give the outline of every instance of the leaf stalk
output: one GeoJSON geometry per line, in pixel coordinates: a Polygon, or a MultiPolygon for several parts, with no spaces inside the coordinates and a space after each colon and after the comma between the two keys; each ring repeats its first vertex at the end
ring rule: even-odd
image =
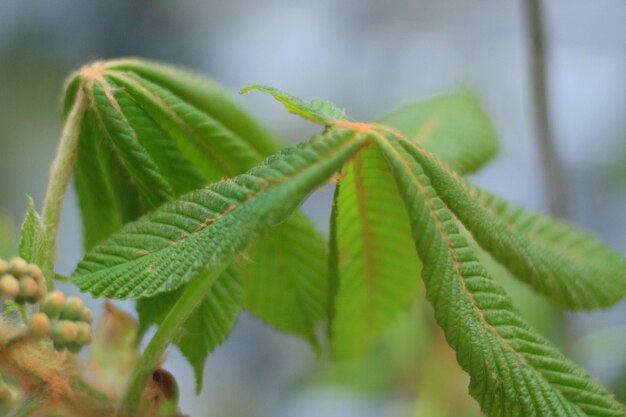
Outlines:
{"type": "Polygon", "coordinates": [[[191,281],[176,303],[171,309],[148,344],[134,369],[128,382],[127,388],[120,407],[120,415],[124,417],[130,417],[139,415],[138,411],[140,406],[142,394],[150,376],[159,365],[166,350],[176,337],[181,329],[181,324],[187,320],[208,294],[216,280],[229,264],[225,263],[220,268],[216,268],[206,276],[191,281]]]}
{"type": "Polygon", "coordinates": [[[80,134],[80,128],[82,119],[87,107],[87,101],[81,88],[79,88],[73,105],[64,125],[56,155],[51,167],[49,180],[42,210],[42,217],[45,234],[42,246],[42,260],[41,265],[49,290],[54,289],[54,274],[55,244],[61,211],[65,197],[67,186],[70,180],[76,160],[77,147],[80,134]]]}

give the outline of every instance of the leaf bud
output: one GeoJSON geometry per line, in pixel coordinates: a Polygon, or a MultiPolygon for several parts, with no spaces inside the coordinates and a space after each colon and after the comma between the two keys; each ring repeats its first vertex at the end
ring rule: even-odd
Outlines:
{"type": "Polygon", "coordinates": [[[38,288],[36,296],[36,301],[38,302],[44,298],[46,296],[47,292],[47,287],[45,283],[43,282],[38,282],[38,288]]]}
{"type": "Polygon", "coordinates": [[[91,324],[93,321],[93,313],[89,308],[85,307],[83,307],[81,317],[82,321],[88,324],[91,324]]]}
{"type": "Polygon", "coordinates": [[[20,289],[19,296],[29,302],[36,302],[36,299],[39,287],[37,283],[32,277],[28,276],[24,276],[19,279],[19,283],[20,289]]]}
{"type": "Polygon", "coordinates": [[[38,265],[34,264],[29,264],[27,270],[27,274],[36,279],[37,280],[39,280],[43,278],[43,273],[41,269],[38,265]]]}
{"type": "Polygon", "coordinates": [[[61,312],[61,318],[68,320],[80,320],[82,316],[84,305],[83,300],[77,297],[74,296],[67,298],[67,299],[63,308],[61,312]]]}
{"type": "Polygon", "coordinates": [[[40,305],[40,310],[46,314],[50,318],[56,318],[60,314],[64,307],[66,301],[65,294],[58,290],[54,290],[45,296],[45,297],[40,305]]]}
{"type": "Polygon", "coordinates": [[[74,342],[76,338],[78,332],[78,328],[75,322],[67,320],[60,320],[52,323],[51,333],[52,337],[55,342],[65,343],[74,342]]]}
{"type": "Polygon", "coordinates": [[[15,298],[19,293],[20,289],[20,285],[18,280],[13,276],[9,274],[5,274],[0,277],[0,295],[9,298],[15,298]]]}
{"type": "Polygon", "coordinates": [[[92,339],[91,326],[84,322],[76,322],[78,329],[76,339],[76,343],[77,343],[83,346],[90,344],[92,339]]]}
{"type": "Polygon", "coordinates": [[[37,338],[42,338],[46,337],[50,335],[52,325],[50,319],[43,313],[39,312],[34,314],[31,318],[30,327],[32,335],[37,338]]]}
{"type": "Polygon", "coordinates": [[[26,274],[28,271],[28,263],[24,259],[17,257],[13,257],[10,261],[8,265],[8,271],[16,277],[19,277],[26,274]]]}

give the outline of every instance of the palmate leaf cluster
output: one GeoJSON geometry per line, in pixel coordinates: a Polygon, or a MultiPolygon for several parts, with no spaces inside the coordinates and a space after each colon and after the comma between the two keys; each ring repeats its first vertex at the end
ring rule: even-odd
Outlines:
{"type": "Polygon", "coordinates": [[[324,132],[297,146],[279,151],[280,144],[227,98],[219,88],[177,69],[139,60],[117,60],[92,65],[78,72],[68,83],[66,112],[79,100],[88,100],[78,152],[76,181],[85,227],[87,254],[70,279],[82,290],[113,299],[136,299],[143,327],[160,322],[188,283],[221,270],[200,308],[184,323],[177,344],[194,365],[199,380],[206,355],[226,337],[244,306],[278,329],[303,336],[317,347],[318,326],[327,320],[332,354],[339,359],[356,358],[412,301],[423,283],[437,320],[463,369],[471,376],[470,392],[488,416],[625,416],[625,409],[602,387],[543,338],[518,314],[510,299],[477,258],[460,229],[460,223],[471,232],[472,238],[515,276],[564,308],[580,310],[608,307],[626,295],[626,260],[587,235],[554,219],[513,206],[464,180],[463,175],[478,169],[496,153],[496,138],[479,104],[467,91],[408,105],[371,124],[349,121],[344,112],[321,100],[306,102],[266,86],[251,87],[274,95],[290,111],[324,125],[324,132]],[[337,179],[328,244],[297,209],[307,196],[332,179],[337,179]]]}

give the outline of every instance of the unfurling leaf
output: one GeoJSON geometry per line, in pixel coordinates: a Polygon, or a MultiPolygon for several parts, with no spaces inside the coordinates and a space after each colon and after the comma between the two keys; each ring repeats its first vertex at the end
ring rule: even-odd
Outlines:
{"type": "Polygon", "coordinates": [[[449,344],[456,350],[458,361],[471,378],[470,392],[487,415],[512,417],[525,415],[560,416],[624,416],[624,408],[601,386],[594,381],[578,366],[566,358],[547,341],[537,334],[520,316],[513,307],[509,298],[478,261],[457,228],[452,215],[438,194],[429,177],[418,161],[412,147],[389,138],[382,144],[393,167],[395,177],[411,216],[411,223],[416,247],[424,265],[423,275],[429,301],[433,304],[437,321],[444,331],[449,344]]]}
{"type": "Polygon", "coordinates": [[[409,104],[399,108],[381,118],[380,122],[395,129],[414,142],[424,147],[457,172],[462,175],[476,171],[489,161],[496,155],[498,147],[496,136],[489,120],[477,98],[470,91],[462,90],[451,94],[409,104]]]}
{"type": "Polygon", "coordinates": [[[42,264],[44,259],[41,252],[43,243],[45,239],[45,229],[41,217],[37,212],[33,201],[31,197],[27,195],[28,205],[28,211],[22,227],[19,248],[20,256],[27,261],[38,265],[42,264]]]}
{"type": "Polygon", "coordinates": [[[327,101],[319,99],[313,99],[308,102],[298,98],[272,87],[261,85],[253,85],[243,88],[241,91],[242,94],[255,90],[270,94],[277,100],[283,104],[288,111],[311,121],[328,126],[339,120],[345,120],[348,118],[344,110],[338,108],[331,103],[327,101]]]}
{"type": "MultiPolygon", "coordinates": [[[[221,86],[174,67],[139,59],[125,58],[94,63],[79,70],[71,77],[66,89],[66,111],[70,108],[79,88],[90,103],[82,122],[75,176],[84,229],[85,246],[88,250],[114,233],[119,232],[123,226],[164,203],[207,184],[243,173],[282,148],[282,144],[235,103],[221,86]]],[[[277,327],[303,336],[312,341],[311,334],[324,316],[318,313],[325,308],[325,271],[317,266],[326,263],[325,251],[302,252],[299,260],[304,270],[313,271],[301,276],[298,269],[289,267],[291,247],[269,230],[255,243],[255,247],[263,247],[270,242],[275,249],[271,261],[277,265],[286,265],[281,275],[270,275],[260,271],[267,266],[256,254],[248,254],[252,261],[245,271],[246,293],[251,294],[259,287],[257,277],[264,277],[263,285],[276,288],[288,283],[295,293],[307,300],[307,307],[300,312],[311,316],[301,318],[297,327],[290,323],[291,317],[274,314],[274,307],[286,309],[289,304],[275,306],[276,300],[266,300],[259,296],[247,297],[247,306],[263,319],[277,327]]],[[[296,213],[278,227],[276,233],[298,236],[303,247],[324,248],[323,240],[306,217],[296,213]]],[[[181,292],[173,292],[154,301],[143,299],[140,306],[170,307],[181,292]],[[169,299],[167,306],[161,305],[164,298],[169,299]]],[[[208,327],[204,327],[203,340],[216,341],[215,335],[226,329],[208,318],[202,318],[208,327]]],[[[178,342],[182,351],[197,352],[198,346],[183,339],[178,342]]],[[[234,319],[238,313],[228,304],[213,306],[234,319]]],[[[197,370],[202,366],[197,355],[191,362],[197,370]]],[[[215,347],[209,344],[200,344],[207,353],[215,347]]],[[[143,322],[147,315],[141,313],[140,318],[144,327],[152,322],[143,322]]],[[[240,285],[243,276],[227,286],[240,285]]],[[[293,302],[292,298],[285,296],[284,303],[293,302]]],[[[222,298],[214,302],[228,301],[222,298]]]]}
{"type": "Polygon", "coordinates": [[[421,265],[412,242],[409,218],[383,155],[376,147],[371,146],[360,151],[349,164],[345,165],[341,173],[342,178],[336,199],[334,243],[338,257],[336,269],[337,291],[331,329],[332,333],[331,346],[334,357],[344,359],[353,358],[363,353],[373,340],[400,314],[406,310],[411,300],[416,297],[419,280],[421,265]]]}
{"type": "Polygon", "coordinates": [[[176,289],[185,283],[231,262],[234,256],[243,250],[265,230],[288,217],[309,193],[329,178],[360,146],[363,139],[354,135],[331,131],[302,144],[297,148],[287,149],[247,173],[188,194],[180,199],[165,204],[136,222],[129,224],[119,233],[104,241],[87,254],[72,277],[72,281],[80,288],[95,295],[113,298],[141,298],[176,289]]]}

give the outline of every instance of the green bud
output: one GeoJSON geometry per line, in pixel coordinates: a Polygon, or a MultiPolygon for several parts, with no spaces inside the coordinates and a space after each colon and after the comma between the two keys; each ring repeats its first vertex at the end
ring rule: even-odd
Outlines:
{"type": "Polygon", "coordinates": [[[5,274],[0,277],[0,295],[9,298],[15,298],[19,294],[20,288],[20,284],[18,280],[13,276],[9,274],[5,274]]]}
{"type": "Polygon", "coordinates": [[[53,323],[51,330],[52,339],[56,342],[64,343],[75,342],[78,331],[78,327],[74,322],[67,320],[60,320],[53,323]]]}
{"type": "Polygon", "coordinates": [[[31,318],[30,327],[32,335],[36,338],[43,338],[49,336],[51,331],[51,324],[50,320],[46,314],[38,312],[34,314],[31,318]]]}
{"type": "Polygon", "coordinates": [[[11,259],[8,265],[8,271],[16,277],[20,277],[28,272],[28,263],[24,259],[17,257],[11,259]]]}
{"type": "Polygon", "coordinates": [[[47,292],[47,287],[45,283],[43,282],[38,282],[38,288],[36,296],[36,301],[38,302],[44,298],[46,296],[47,292]]]}
{"type": "Polygon", "coordinates": [[[91,324],[93,321],[93,313],[89,308],[85,307],[84,307],[82,311],[81,318],[85,323],[91,324]]]}
{"type": "Polygon", "coordinates": [[[78,330],[76,338],[76,342],[82,346],[91,344],[92,337],[91,326],[85,322],[76,322],[78,330]]]}
{"type": "Polygon", "coordinates": [[[80,320],[82,316],[84,305],[83,301],[79,297],[72,296],[67,299],[63,308],[61,312],[61,318],[68,320],[80,320]]]}
{"type": "Polygon", "coordinates": [[[38,265],[34,264],[29,264],[27,270],[27,274],[37,280],[43,279],[43,273],[41,269],[38,265]]]}
{"type": "Polygon", "coordinates": [[[32,303],[38,301],[36,299],[39,287],[36,282],[32,277],[28,276],[24,276],[19,279],[19,283],[20,289],[19,296],[27,301],[32,303]]]}
{"type": "Polygon", "coordinates": [[[40,306],[40,310],[45,313],[48,317],[52,319],[58,317],[65,305],[66,299],[64,293],[58,290],[54,290],[45,296],[40,306]]]}

